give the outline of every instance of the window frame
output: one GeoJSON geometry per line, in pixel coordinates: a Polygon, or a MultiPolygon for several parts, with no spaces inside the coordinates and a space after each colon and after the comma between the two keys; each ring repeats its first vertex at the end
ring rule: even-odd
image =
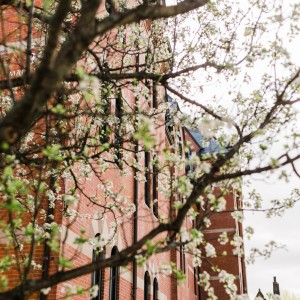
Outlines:
{"type": "MultiPolygon", "coordinates": [[[[119,268],[118,266],[114,266],[110,268],[109,290],[109,300],[118,300],[119,296],[119,268]]],[[[111,253],[111,257],[117,254],[118,253],[118,249],[115,245],[112,249],[111,253]]]]}
{"type": "Polygon", "coordinates": [[[153,300],[158,300],[158,290],[159,292],[158,281],[156,277],[155,277],[153,281],[153,300]]]}
{"type": "Polygon", "coordinates": [[[105,0],[105,9],[110,16],[114,11],[114,5],[112,0],[105,0]]]}
{"type": "Polygon", "coordinates": [[[151,206],[151,172],[150,167],[151,159],[151,155],[149,151],[145,151],[144,158],[145,175],[144,192],[144,200],[146,205],[150,208],[151,206]]]}
{"type": "Polygon", "coordinates": [[[116,158],[116,162],[119,168],[121,169],[122,167],[120,161],[122,160],[122,156],[123,140],[121,129],[122,124],[123,110],[124,109],[123,104],[122,92],[120,90],[119,93],[115,99],[115,115],[119,120],[119,122],[116,128],[114,136],[115,152],[116,158]]]}
{"type": "Polygon", "coordinates": [[[153,162],[152,180],[151,184],[152,188],[152,201],[153,199],[152,207],[153,213],[156,218],[158,218],[159,214],[158,197],[158,168],[156,158],[156,156],[154,156],[153,158],[154,164],[153,162]],[[158,201],[154,202],[155,198],[158,201]]]}
{"type": "Polygon", "coordinates": [[[150,275],[148,271],[146,271],[144,277],[144,300],[150,300],[151,294],[150,295],[151,286],[150,275]]]}
{"type": "MultiPolygon", "coordinates": [[[[100,268],[95,270],[92,273],[92,277],[91,282],[92,286],[97,285],[98,285],[98,292],[96,296],[95,297],[91,297],[91,300],[102,300],[104,291],[103,292],[104,282],[104,269],[100,268]]],[[[105,259],[105,247],[100,253],[97,249],[93,249],[92,257],[92,261],[94,262],[105,259]]],[[[99,233],[98,232],[95,236],[96,239],[97,237],[99,241],[101,234],[99,233]]]]}

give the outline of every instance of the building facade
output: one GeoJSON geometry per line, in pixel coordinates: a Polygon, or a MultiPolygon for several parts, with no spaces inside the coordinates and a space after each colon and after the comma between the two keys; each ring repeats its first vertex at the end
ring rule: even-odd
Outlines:
{"type": "MultiPolygon", "coordinates": [[[[213,189],[214,195],[223,195],[226,202],[226,207],[225,209],[210,216],[210,224],[209,228],[203,230],[204,235],[206,240],[211,242],[216,250],[216,256],[208,261],[203,261],[202,271],[206,271],[211,275],[210,279],[211,283],[215,290],[216,295],[221,299],[224,297],[224,285],[220,282],[220,278],[217,271],[212,270],[212,265],[224,270],[235,276],[235,283],[238,288],[238,294],[247,294],[246,272],[243,251],[243,246],[240,247],[240,253],[235,249],[234,240],[239,238],[243,241],[243,234],[242,223],[233,218],[232,213],[241,210],[243,206],[242,201],[241,186],[230,186],[226,188],[225,195],[222,189],[222,185],[216,185],[213,189]],[[220,235],[225,233],[228,239],[228,243],[220,243],[220,235]]],[[[221,154],[229,150],[220,146],[214,138],[210,139],[208,144],[204,144],[206,140],[199,130],[184,128],[185,140],[189,142],[190,146],[189,156],[193,152],[197,154],[204,162],[209,163],[211,156],[221,154]]],[[[205,300],[205,295],[202,290],[202,296],[205,300]]]]}

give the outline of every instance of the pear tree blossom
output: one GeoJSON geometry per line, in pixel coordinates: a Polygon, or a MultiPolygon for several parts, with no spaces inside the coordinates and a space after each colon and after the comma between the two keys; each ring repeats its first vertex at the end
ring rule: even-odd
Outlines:
{"type": "MultiPolygon", "coordinates": [[[[298,1],[224,0],[217,1],[201,0],[165,1],[114,1],[110,13],[104,6],[104,1],[96,0],[85,1],[45,0],[42,4],[38,1],[0,0],[0,13],[5,29],[0,31],[0,119],[0,238],[1,242],[0,273],[0,299],[25,299],[36,293],[49,294],[55,285],[62,285],[65,297],[83,295],[94,297],[98,292],[98,285],[87,288],[69,282],[94,271],[120,265],[127,269],[132,263],[144,268],[154,258],[167,251],[185,251],[194,267],[203,267],[207,262],[231,299],[247,299],[247,295],[238,295],[233,275],[219,268],[215,262],[216,257],[230,255],[245,258],[242,233],[219,232],[214,241],[207,239],[206,234],[213,231],[215,218],[228,213],[239,227],[244,218],[244,211],[259,211],[268,217],[279,216],[299,202],[300,191],[296,188],[286,199],[274,199],[267,207],[261,196],[254,189],[246,200],[242,192],[248,176],[278,174],[278,181],[285,184],[292,172],[300,177],[296,163],[300,157],[299,112],[300,70],[291,47],[299,34],[300,9],[298,1]],[[83,251],[93,250],[100,255],[121,244],[118,255],[79,265],[77,259],[83,251]],[[147,223],[151,228],[133,241],[126,234],[135,221],[147,223]],[[141,194],[135,200],[130,191],[133,185],[139,190],[149,186],[149,202],[141,209],[141,194]],[[185,130],[195,130],[199,135],[199,151],[185,137],[185,130]],[[7,25],[12,12],[18,16],[13,33],[7,25]],[[19,274],[15,287],[10,284],[9,273],[13,270],[19,274]],[[50,276],[48,260],[55,258],[56,268],[50,276]],[[35,257],[40,248],[44,249],[42,264],[35,257]],[[220,252],[225,246],[232,247],[232,253],[220,252]],[[230,206],[229,194],[233,197],[234,205],[230,206]],[[35,276],[45,271],[49,276],[35,276]],[[94,236],[97,229],[101,236],[94,236]]],[[[207,270],[201,270],[197,282],[211,300],[218,299],[211,282],[212,276],[207,270]]],[[[275,249],[285,247],[271,240],[263,249],[253,248],[247,259],[252,263],[257,256],[269,257],[275,249]]],[[[174,275],[179,282],[185,277],[174,262],[165,262],[155,271],[166,276],[174,275]]],[[[254,233],[250,225],[244,232],[249,239],[254,233]]]]}

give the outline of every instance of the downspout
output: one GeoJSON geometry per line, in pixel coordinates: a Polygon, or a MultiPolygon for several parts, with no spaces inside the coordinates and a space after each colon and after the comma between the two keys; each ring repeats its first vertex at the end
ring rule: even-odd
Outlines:
{"type": "MultiPolygon", "coordinates": [[[[134,170],[134,183],[133,181],[134,187],[134,192],[133,199],[135,206],[135,211],[133,215],[133,243],[134,245],[137,241],[138,237],[138,188],[137,171],[135,167],[134,170]]],[[[133,266],[132,273],[133,277],[132,292],[133,300],[136,300],[137,294],[137,264],[136,260],[133,260],[133,266]]],[[[135,146],[135,159],[137,162],[138,156],[137,158],[138,148],[138,144],[136,141],[135,146]]]]}
{"type": "MultiPolygon", "coordinates": [[[[135,166],[133,172],[134,173],[134,177],[133,186],[134,189],[133,200],[135,207],[135,211],[133,215],[133,243],[134,245],[137,241],[138,237],[138,187],[137,170],[135,166]]],[[[132,299],[135,300],[137,299],[137,263],[135,259],[133,260],[132,273],[132,299]]],[[[139,146],[138,141],[136,141],[134,147],[134,158],[137,163],[138,160],[138,155],[139,146]]],[[[139,72],[139,66],[140,60],[139,53],[137,53],[135,59],[136,65],[135,70],[136,68],[136,72],[139,72]]],[[[139,110],[138,105],[138,99],[136,96],[134,100],[135,102],[135,114],[137,115],[139,110]]],[[[135,44],[135,46],[138,50],[138,44],[136,39],[135,44]]]]}

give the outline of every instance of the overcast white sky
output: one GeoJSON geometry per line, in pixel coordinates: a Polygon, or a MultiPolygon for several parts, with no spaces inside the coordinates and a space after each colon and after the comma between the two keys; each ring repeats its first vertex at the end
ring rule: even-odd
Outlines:
{"type": "MultiPolygon", "coordinates": [[[[256,260],[255,264],[251,265],[247,265],[248,292],[251,300],[253,300],[259,288],[265,294],[272,291],[273,286],[272,284],[274,275],[279,283],[281,291],[286,290],[294,293],[300,295],[300,203],[297,203],[294,208],[287,210],[284,216],[268,219],[261,213],[246,213],[244,228],[248,225],[254,226],[255,234],[250,241],[245,240],[245,245],[246,255],[251,247],[255,247],[262,246],[272,239],[280,243],[286,245],[286,250],[278,250],[268,259],[261,258],[256,260]]],[[[264,201],[267,202],[273,199],[282,199],[289,196],[291,190],[295,188],[300,189],[300,178],[294,174],[290,179],[289,183],[277,180],[278,177],[276,174],[271,178],[265,181],[263,177],[257,180],[251,180],[251,187],[257,189],[261,194],[264,201]]],[[[298,35],[294,42],[288,46],[295,64],[300,68],[300,57],[299,53],[300,45],[300,36],[298,35]]],[[[298,173],[300,170],[300,161],[297,164],[298,173]]],[[[287,3],[296,2],[293,0],[288,0],[287,3]]],[[[248,188],[244,188],[244,193],[247,193],[248,188]]]]}
{"type": "MultiPolygon", "coordinates": [[[[261,289],[264,294],[272,291],[273,276],[277,276],[277,281],[280,285],[280,290],[287,290],[296,293],[300,295],[300,202],[295,207],[287,211],[283,217],[275,217],[268,219],[261,213],[246,213],[246,218],[244,226],[251,225],[255,229],[255,234],[250,241],[245,240],[245,244],[246,256],[251,247],[261,247],[272,239],[281,244],[286,245],[287,250],[278,250],[268,259],[258,258],[254,265],[247,265],[248,292],[251,300],[253,300],[259,288],[261,289]]],[[[253,180],[251,185],[260,191],[264,200],[267,201],[276,198],[283,198],[288,195],[290,190],[295,187],[300,188],[300,179],[295,177],[288,183],[278,182],[275,178],[266,182],[253,180]]]]}
{"type": "MultiPolygon", "coordinates": [[[[275,275],[279,283],[281,291],[286,290],[300,295],[300,202],[295,207],[289,210],[281,217],[274,217],[271,219],[266,219],[262,213],[246,213],[245,216],[244,228],[250,224],[256,232],[250,241],[245,240],[245,246],[246,256],[251,247],[262,247],[272,239],[279,243],[286,245],[286,250],[278,250],[268,259],[258,258],[254,265],[247,265],[247,271],[248,293],[251,300],[253,300],[259,288],[265,294],[272,291],[272,286],[273,278],[275,275]]],[[[262,176],[258,179],[256,175],[251,181],[251,189],[256,188],[261,194],[265,203],[273,199],[281,199],[288,196],[293,188],[300,188],[300,178],[293,176],[289,183],[278,180],[276,174],[271,178],[267,180],[262,176]]],[[[292,53],[293,59],[296,64],[300,67],[300,57],[299,53],[300,45],[300,37],[298,36],[297,40],[287,46],[292,53]]],[[[299,2],[299,0],[287,0],[283,3],[287,4],[299,2]]],[[[202,99],[210,94],[205,91],[201,96],[202,99]]],[[[244,195],[246,196],[249,188],[244,187],[244,195]]],[[[220,86],[221,92],[226,93],[226,85],[223,90],[220,86]]],[[[298,169],[300,173],[300,163],[298,163],[298,169]]],[[[168,0],[169,4],[174,1],[168,0]]],[[[194,24],[189,24],[192,28],[194,24]]]]}

